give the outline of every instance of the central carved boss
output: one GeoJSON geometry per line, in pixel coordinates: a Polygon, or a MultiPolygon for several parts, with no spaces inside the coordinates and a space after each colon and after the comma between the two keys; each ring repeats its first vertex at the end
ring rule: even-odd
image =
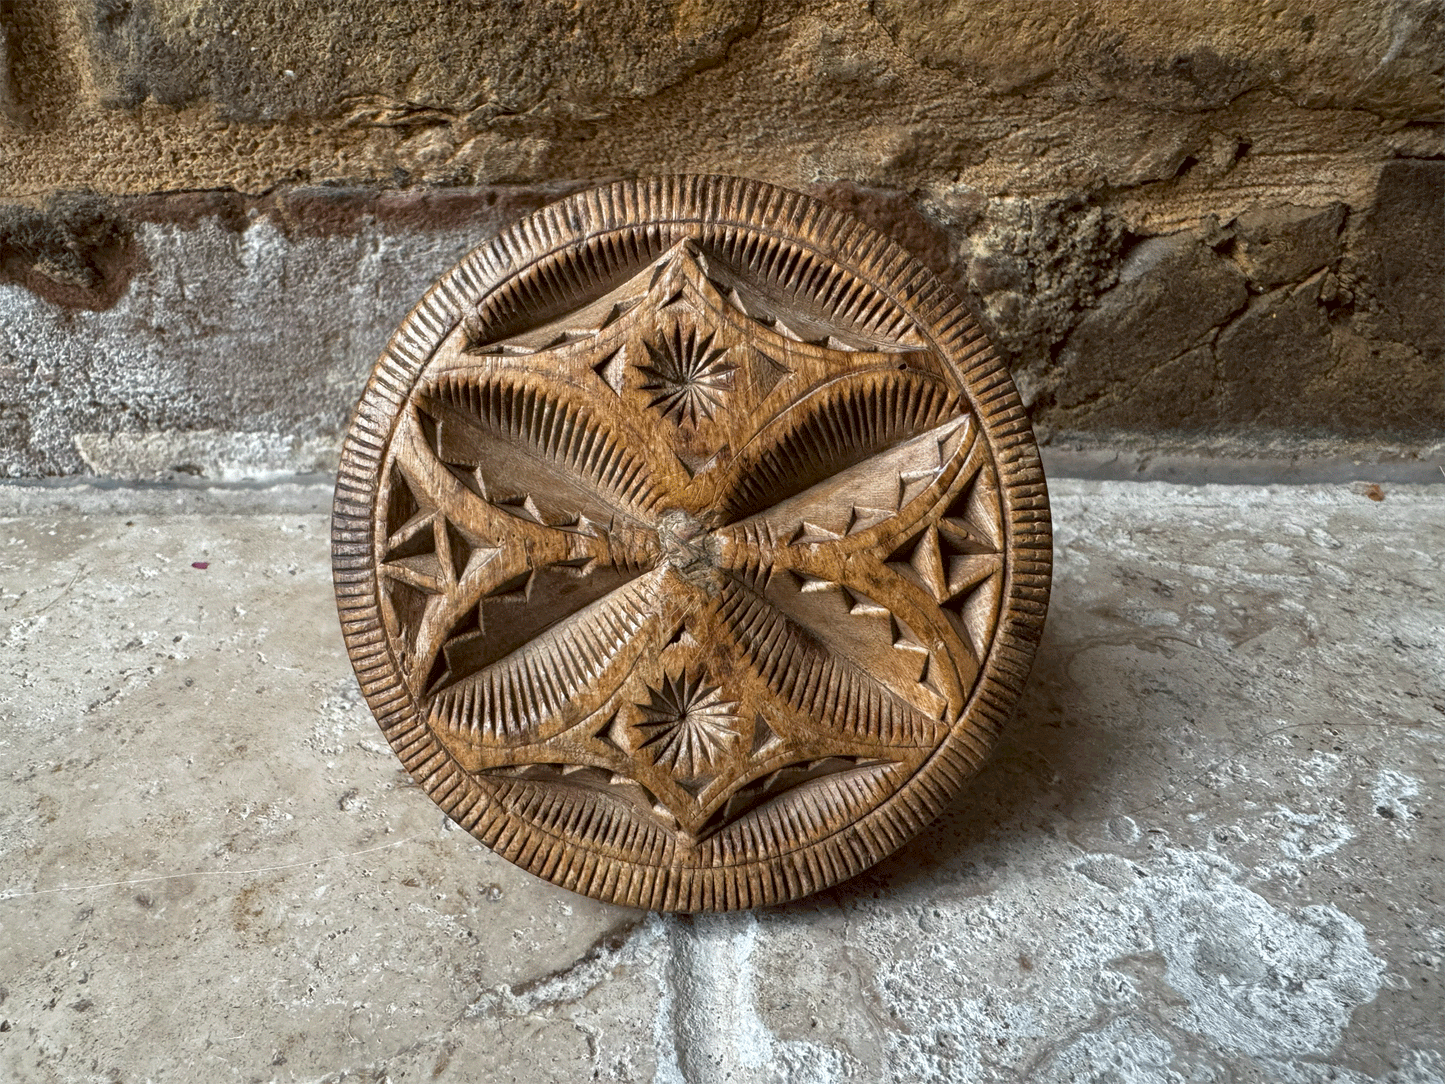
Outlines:
{"type": "Polygon", "coordinates": [[[653,182],[654,222],[639,214],[641,184],[575,197],[519,226],[443,281],[402,328],[363,400],[338,491],[338,587],[353,657],[372,704],[402,758],[449,813],[512,860],[571,888],[630,904],[692,910],[774,902],[812,891],[871,864],[913,832],[978,763],[1025,674],[1047,582],[1047,514],[1032,446],[1007,377],[966,315],[919,266],[867,229],[792,193],[722,178],[653,182]],[[1021,538],[1032,566],[1013,570],[1021,538]],[[1001,484],[999,445],[1011,449],[1001,484]]]}

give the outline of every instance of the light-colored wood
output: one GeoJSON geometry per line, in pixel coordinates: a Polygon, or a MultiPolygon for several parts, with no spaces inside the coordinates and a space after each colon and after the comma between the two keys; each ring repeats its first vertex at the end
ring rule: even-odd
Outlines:
{"type": "Polygon", "coordinates": [[[1030,430],[1007,373],[959,302],[932,275],[877,233],[798,194],[738,179],[681,177],[613,185],[550,206],[474,252],[408,316],[371,378],[345,449],[336,502],[334,550],[341,620],[363,690],[406,767],[451,816],[515,863],[578,892],[643,907],[701,911],[781,902],[832,884],[876,862],[934,817],[985,755],[1024,681],[1045,613],[1049,563],[1048,503],[1030,430]]]}

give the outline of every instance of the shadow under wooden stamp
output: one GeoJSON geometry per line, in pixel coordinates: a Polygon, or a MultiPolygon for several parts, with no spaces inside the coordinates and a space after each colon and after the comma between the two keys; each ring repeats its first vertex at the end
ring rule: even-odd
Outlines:
{"type": "Polygon", "coordinates": [[[366,387],[344,448],[332,522],[334,571],[342,628],[362,690],[399,758],[447,815],[512,862],[560,885],[606,901],[661,910],[721,910],[786,902],[836,883],[876,863],[933,819],[982,762],[1022,689],[1045,618],[1051,555],[1047,495],[1031,428],[1008,373],[961,302],[928,270],[879,233],[798,193],[736,178],[682,176],[613,184],[553,203],[475,250],[433,287],[399,327],[366,387]]]}

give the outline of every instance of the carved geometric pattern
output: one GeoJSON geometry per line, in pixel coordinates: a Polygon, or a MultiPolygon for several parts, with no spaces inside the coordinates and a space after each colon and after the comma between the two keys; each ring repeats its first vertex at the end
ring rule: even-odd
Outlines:
{"type": "Polygon", "coordinates": [[[724,393],[730,386],[736,367],[725,362],[726,349],[712,349],[713,334],[701,336],[695,327],[686,330],[679,324],[661,338],[661,347],[646,339],[642,342],[653,363],[638,367],[647,378],[640,388],[655,393],[649,405],[660,409],[664,416],[678,422],[696,423],[700,417],[710,419],[723,404],[724,393]]]}
{"type": "Polygon", "coordinates": [[[670,768],[679,780],[698,779],[740,734],[735,727],[737,702],[723,701],[719,686],[706,684],[705,673],[690,678],[685,671],[681,676],[668,675],[660,688],[648,688],[649,702],[640,706],[645,719],[633,725],[645,736],[640,745],[654,763],[670,768]]]}
{"type": "Polygon", "coordinates": [[[694,911],[781,902],[864,869],[920,828],[978,765],[1021,687],[1043,617],[1048,571],[1048,517],[1035,450],[1012,385],[971,319],[927,272],[874,233],[793,193],[723,178],[691,178],[613,186],[544,210],[469,256],[403,324],[363,399],[338,482],[335,555],[343,626],[364,692],[402,760],[453,818],[512,860],[569,888],[635,905],[694,911]]]}

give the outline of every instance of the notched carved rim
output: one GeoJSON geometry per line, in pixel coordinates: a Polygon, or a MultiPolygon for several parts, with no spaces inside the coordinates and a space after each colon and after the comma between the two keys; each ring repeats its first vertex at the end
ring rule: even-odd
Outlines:
{"type": "MultiPolygon", "coordinates": [[[[762,183],[729,177],[679,176],[619,183],[570,196],[518,222],[472,252],[432,287],[395,332],[366,386],[344,445],[333,510],[332,549],[338,608],[346,644],[363,693],[389,741],[408,771],[450,817],[504,857],[553,883],[603,900],[663,911],[721,910],[781,903],[815,892],[863,871],[895,850],[934,819],[979,766],[996,739],[1027,678],[1046,615],[1052,551],[1047,493],[1031,429],[1009,374],[957,297],[921,264],[880,234],[806,196],[762,183]],[[735,244],[740,233],[756,235],[758,243],[791,246],[793,259],[838,267],[891,301],[853,315],[854,349],[871,349],[868,342],[914,338],[945,361],[962,390],[996,470],[1003,525],[1003,581],[997,625],[977,679],[952,730],[907,781],[854,822],[792,850],[740,857],[712,851],[708,866],[645,861],[603,853],[550,833],[504,807],[446,750],[407,685],[383,626],[374,556],[376,503],[389,444],[434,352],[462,323],[468,342],[494,342],[524,330],[521,317],[560,313],[578,298],[558,293],[548,269],[585,251],[600,272],[597,297],[606,292],[609,266],[615,282],[682,242],[727,236],[735,244]]],[[[707,400],[664,402],[661,410],[707,410],[707,400]]],[[[786,280],[766,285],[786,294],[786,280]]]]}

